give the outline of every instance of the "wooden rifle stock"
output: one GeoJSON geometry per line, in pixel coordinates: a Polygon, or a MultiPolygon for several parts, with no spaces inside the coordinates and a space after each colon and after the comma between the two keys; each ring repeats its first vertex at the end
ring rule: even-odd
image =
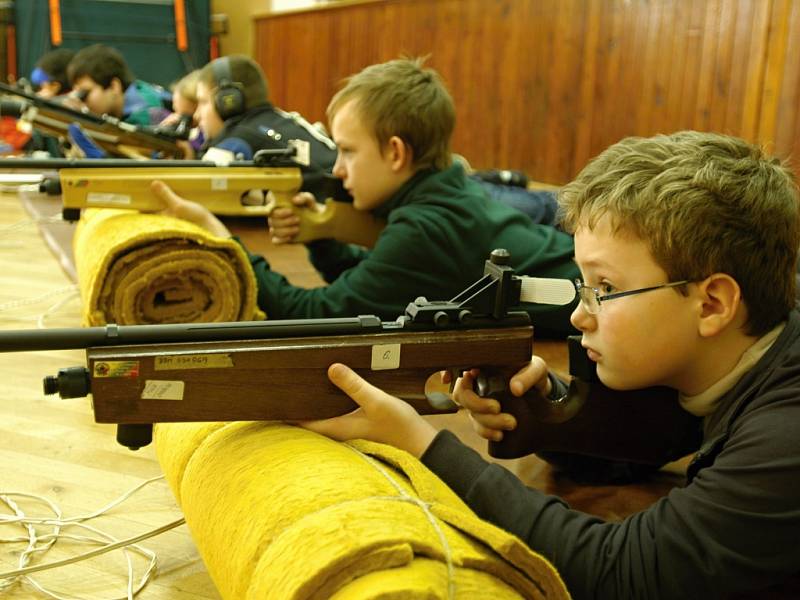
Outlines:
{"type": "Polygon", "coordinates": [[[63,139],[67,137],[68,128],[71,123],[78,123],[84,131],[95,143],[112,156],[131,158],[149,157],[154,153],[167,158],[179,157],[184,154],[176,142],[181,139],[186,139],[186,135],[178,135],[175,131],[164,128],[131,125],[109,115],[97,115],[68,108],[58,102],[40,97],[16,87],[0,83],[0,93],[19,99],[19,108],[14,111],[22,122],[47,134],[63,139]]]}

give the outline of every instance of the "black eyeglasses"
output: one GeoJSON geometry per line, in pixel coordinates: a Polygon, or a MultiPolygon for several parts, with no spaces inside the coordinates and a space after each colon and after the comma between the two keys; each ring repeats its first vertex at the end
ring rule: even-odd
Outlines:
{"type": "Polygon", "coordinates": [[[595,288],[586,286],[582,281],[576,279],[574,282],[575,288],[583,306],[589,314],[598,314],[601,310],[601,303],[609,300],[665,288],[669,288],[690,283],[690,281],[686,280],[655,286],[615,293],[601,296],[599,290],[595,288]]]}

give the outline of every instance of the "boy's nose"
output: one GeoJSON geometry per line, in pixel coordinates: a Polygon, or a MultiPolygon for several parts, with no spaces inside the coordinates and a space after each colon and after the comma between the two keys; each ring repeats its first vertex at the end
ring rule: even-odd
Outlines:
{"type": "Polygon", "coordinates": [[[343,179],[345,178],[345,171],[340,162],[338,155],[333,167],[332,172],[333,175],[338,178],[343,179]]]}
{"type": "Polygon", "coordinates": [[[582,302],[578,302],[577,306],[572,313],[570,319],[572,325],[580,331],[588,331],[594,329],[596,325],[596,320],[595,315],[590,314],[584,307],[582,302]]]}

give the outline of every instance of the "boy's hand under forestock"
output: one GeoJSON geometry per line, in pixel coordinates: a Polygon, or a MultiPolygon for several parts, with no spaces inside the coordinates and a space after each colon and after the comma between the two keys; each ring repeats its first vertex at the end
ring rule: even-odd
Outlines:
{"type": "Polygon", "coordinates": [[[220,220],[203,205],[183,198],[177,194],[165,183],[159,180],[152,180],[150,188],[154,195],[162,201],[165,207],[159,214],[178,218],[195,224],[205,229],[214,235],[226,238],[231,236],[230,232],[220,220]]]}
{"type": "Polygon", "coordinates": [[[418,414],[412,406],[400,399],[390,395],[369,383],[348,367],[336,362],[328,368],[328,378],[358,404],[359,408],[348,414],[324,420],[298,422],[300,426],[340,441],[355,439],[363,439],[388,444],[407,451],[415,456],[420,457],[436,436],[437,430],[418,414]]]}

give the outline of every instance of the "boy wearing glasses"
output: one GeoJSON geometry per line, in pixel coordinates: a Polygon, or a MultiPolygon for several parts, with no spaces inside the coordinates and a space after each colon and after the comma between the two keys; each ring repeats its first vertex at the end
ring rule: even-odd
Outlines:
{"type": "MultiPolygon", "coordinates": [[[[675,135],[624,139],[594,159],[559,196],[564,224],[575,236],[575,258],[584,279],[577,284],[581,302],[571,317],[603,383],[619,391],[663,384],[679,391],[682,408],[704,418],[704,441],[688,469],[686,484],[644,511],[615,524],[570,509],[562,500],[525,487],[511,472],[487,462],[445,430],[438,432],[408,405],[371,386],[344,365],[331,365],[329,378],[361,406],[354,414],[304,425],[337,439],[365,438],[394,445],[417,455],[482,517],[519,536],[555,564],[575,598],[720,598],[773,587],[796,585],[800,565],[800,316],[795,307],[795,267],[800,236],[797,186],[789,170],[743,140],[709,133],[683,132],[675,135]]],[[[495,400],[480,398],[472,391],[475,371],[465,373],[456,386],[455,399],[469,411],[479,434],[497,440],[516,425],[495,400]]],[[[542,360],[537,357],[511,380],[511,390],[518,395],[532,388],[555,397],[564,393],[564,384],[551,376],[542,360]]]]}

